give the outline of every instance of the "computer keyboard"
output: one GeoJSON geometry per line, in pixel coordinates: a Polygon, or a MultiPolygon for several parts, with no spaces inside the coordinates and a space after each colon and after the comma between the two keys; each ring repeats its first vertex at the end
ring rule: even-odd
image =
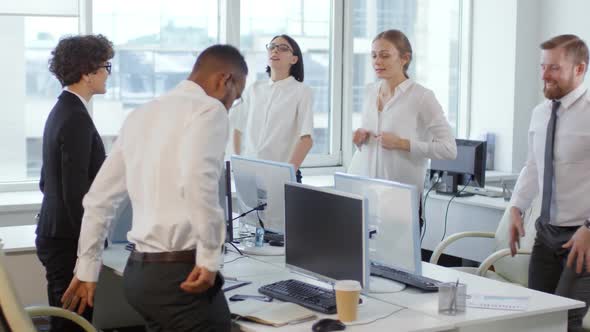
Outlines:
{"type": "Polygon", "coordinates": [[[409,273],[375,263],[371,262],[371,275],[376,276],[403,283],[407,285],[415,287],[425,291],[438,291],[438,285],[442,282],[422,276],[409,273]]]}
{"type": "Polygon", "coordinates": [[[334,291],[305,283],[297,280],[289,279],[263,286],[258,289],[259,293],[284,301],[295,303],[312,310],[327,314],[336,314],[336,303],[334,291]]]}
{"type": "Polygon", "coordinates": [[[272,241],[283,242],[284,240],[284,235],[282,234],[265,232],[264,235],[264,241],[267,242],[272,241]]]}

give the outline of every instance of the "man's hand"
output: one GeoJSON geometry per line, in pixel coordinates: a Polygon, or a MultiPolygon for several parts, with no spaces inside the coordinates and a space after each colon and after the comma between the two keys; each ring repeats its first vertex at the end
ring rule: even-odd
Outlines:
{"type": "Polygon", "coordinates": [[[524,232],[522,213],[520,209],[514,206],[510,208],[510,213],[511,223],[509,229],[509,234],[510,238],[509,241],[511,256],[514,256],[516,253],[518,248],[520,248],[520,238],[525,236],[525,230],[524,232]]]}
{"type": "Polygon", "coordinates": [[[354,132],[353,137],[353,142],[356,146],[360,148],[361,145],[366,143],[370,136],[370,132],[364,129],[360,128],[354,132]]]}
{"type": "Polygon", "coordinates": [[[377,136],[378,141],[380,142],[382,147],[388,150],[399,150],[410,151],[410,145],[408,140],[402,138],[392,133],[388,133],[384,132],[377,136]]]}
{"type": "Polygon", "coordinates": [[[195,266],[185,281],[181,283],[180,288],[189,293],[196,294],[201,293],[207,290],[215,284],[217,272],[212,272],[203,267],[195,266]]]}
{"type": "Polygon", "coordinates": [[[81,315],[87,307],[93,307],[93,303],[96,286],[96,282],[86,282],[80,281],[75,275],[70,283],[68,288],[62,296],[61,301],[63,305],[62,307],[69,310],[74,311],[81,315]]]}
{"type": "Polygon", "coordinates": [[[572,268],[575,259],[576,263],[576,273],[579,274],[583,272],[585,263],[587,271],[590,271],[590,229],[582,225],[574,234],[570,240],[565,244],[562,247],[570,250],[567,261],[567,267],[572,268]]]}

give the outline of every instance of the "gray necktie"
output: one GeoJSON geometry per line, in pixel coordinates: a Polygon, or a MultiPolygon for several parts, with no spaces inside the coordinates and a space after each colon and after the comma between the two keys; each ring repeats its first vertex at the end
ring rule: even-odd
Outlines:
{"type": "Polygon", "coordinates": [[[553,100],[551,114],[547,127],[545,147],[544,162],[543,187],[541,213],[538,221],[542,222],[549,223],[550,219],[550,209],[552,194],[552,185],[554,174],[554,166],[553,162],[554,150],[554,140],[557,114],[557,110],[559,109],[561,102],[557,100],[553,100]]]}

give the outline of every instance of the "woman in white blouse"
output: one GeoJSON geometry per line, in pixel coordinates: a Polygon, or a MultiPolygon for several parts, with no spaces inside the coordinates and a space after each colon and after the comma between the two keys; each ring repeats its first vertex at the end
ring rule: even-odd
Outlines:
{"type": "Polygon", "coordinates": [[[243,139],[244,155],[260,159],[292,163],[297,171],[297,180],[301,182],[301,174],[299,168],[313,144],[312,138],[313,126],[312,97],[311,89],[303,83],[304,77],[303,56],[298,44],[290,37],[286,35],[280,35],[273,38],[270,43],[266,45],[268,58],[268,65],[266,69],[270,79],[257,81],[247,88],[242,102],[232,110],[235,129],[233,142],[235,153],[240,155],[243,139]]]}
{"type": "Polygon", "coordinates": [[[457,150],[454,135],[441,107],[433,92],[410,79],[407,72],[412,58],[412,48],[406,36],[399,30],[388,30],[377,35],[372,42],[372,64],[379,81],[368,85],[365,92],[362,126],[354,132],[353,141],[359,150],[356,157],[363,175],[415,185],[420,193],[422,191],[428,159],[456,159],[457,150]]]}

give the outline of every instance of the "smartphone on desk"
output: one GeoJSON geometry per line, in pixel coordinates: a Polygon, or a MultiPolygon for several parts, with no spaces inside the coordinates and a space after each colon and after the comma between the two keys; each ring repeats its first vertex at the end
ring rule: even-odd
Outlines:
{"type": "Polygon", "coordinates": [[[239,294],[235,294],[228,299],[231,301],[242,301],[248,299],[253,299],[266,302],[272,302],[273,298],[263,295],[251,295],[239,294]]]}

